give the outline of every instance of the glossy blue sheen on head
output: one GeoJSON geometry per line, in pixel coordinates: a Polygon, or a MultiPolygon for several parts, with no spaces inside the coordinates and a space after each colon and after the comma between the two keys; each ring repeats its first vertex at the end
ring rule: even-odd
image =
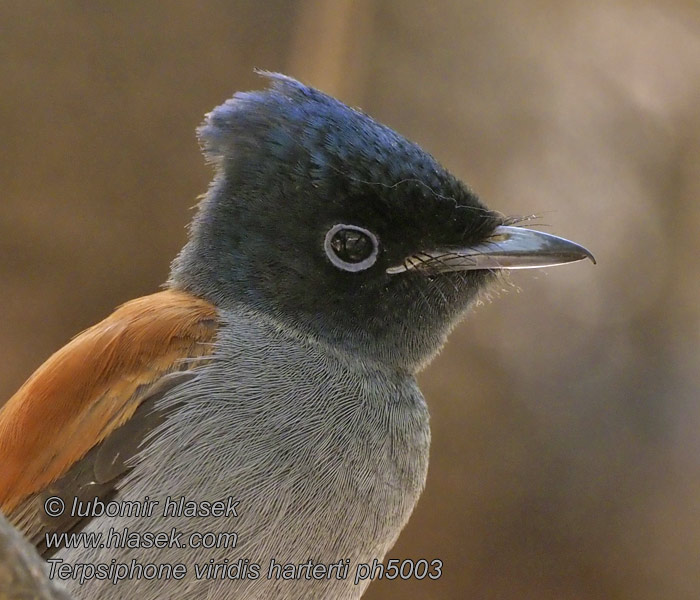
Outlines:
{"type": "Polygon", "coordinates": [[[386,274],[387,268],[422,250],[476,244],[484,240],[501,221],[468,188],[439,165],[433,157],[386,126],[324,94],[282,75],[269,74],[271,89],[238,94],[211,112],[198,131],[205,155],[216,166],[216,176],[192,223],[190,240],[173,264],[171,284],[209,299],[221,307],[241,302],[285,324],[346,350],[412,370],[439,349],[448,330],[488,278],[489,272],[448,273],[431,277],[420,273],[386,274]],[[339,269],[330,262],[324,250],[324,238],[329,229],[340,222],[372,230],[381,243],[378,258],[372,267],[354,274],[339,269]]]}

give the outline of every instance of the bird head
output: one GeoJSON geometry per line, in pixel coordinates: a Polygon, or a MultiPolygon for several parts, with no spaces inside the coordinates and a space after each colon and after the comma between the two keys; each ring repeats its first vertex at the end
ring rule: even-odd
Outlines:
{"type": "Polygon", "coordinates": [[[205,155],[215,166],[215,177],[191,224],[189,241],[172,265],[170,284],[204,297],[223,309],[242,304],[294,330],[364,360],[380,362],[414,372],[439,350],[453,326],[499,270],[548,266],[592,257],[588,251],[575,243],[533,230],[509,226],[500,214],[487,208],[476,195],[425,151],[367,115],[289,77],[268,73],[270,89],[238,94],[208,114],[198,132],[205,155]]]}

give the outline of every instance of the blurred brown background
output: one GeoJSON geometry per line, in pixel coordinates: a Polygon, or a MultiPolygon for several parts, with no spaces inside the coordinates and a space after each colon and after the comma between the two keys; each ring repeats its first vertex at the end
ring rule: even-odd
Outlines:
{"type": "Polygon", "coordinates": [[[433,447],[427,490],[390,557],[441,558],[445,564],[441,581],[378,582],[371,586],[367,599],[700,599],[700,270],[700,5],[694,1],[459,0],[403,1],[204,0],[178,3],[81,1],[46,2],[26,1],[0,4],[0,125],[4,150],[0,168],[3,196],[0,206],[0,343],[5,350],[0,367],[0,398],[6,399],[52,351],[125,300],[157,290],[181,244],[196,196],[205,190],[211,174],[200,156],[193,130],[204,114],[235,91],[262,87],[252,67],[283,71],[358,106],[418,142],[477,190],[490,206],[509,214],[538,213],[551,230],[589,246],[600,262],[514,274],[515,286],[480,308],[458,328],[442,355],[420,378],[432,411],[433,447]]]}

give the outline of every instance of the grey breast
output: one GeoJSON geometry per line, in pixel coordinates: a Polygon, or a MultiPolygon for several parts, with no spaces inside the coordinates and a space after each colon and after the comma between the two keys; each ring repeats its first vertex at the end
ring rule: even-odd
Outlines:
{"type": "Polygon", "coordinates": [[[178,498],[212,501],[232,497],[239,502],[236,517],[165,517],[157,510],[151,519],[121,517],[111,521],[94,519],[86,530],[105,532],[111,527],[145,531],[218,532],[236,532],[235,548],[180,548],[119,550],[115,548],[63,550],[59,556],[72,561],[108,562],[113,558],[158,563],[186,563],[187,575],[182,581],[121,581],[116,587],[106,581],[73,587],[77,598],[93,598],[109,592],[110,597],[152,599],[165,597],[250,598],[359,598],[366,584],[354,585],[350,574],[347,579],[295,580],[267,579],[269,563],[333,563],[348,559],[351,573],[356,564],[381,559],[394,542],[410,514],[424,484],[427,467],[429,436],[427,408],[412,376],[375,364],[370,364],[296,334],[246,309],[221,313],[222,325],[213,358],[197,370],[197,376],[175,388],[158,401],[168,416],[138,457],[134,470],[120,483],[119,498],[127,500],[178,498]],[[219,577],[196,579],[194,565],[233,563],[242,560],[261,565],[258,579],[219,577]]]}

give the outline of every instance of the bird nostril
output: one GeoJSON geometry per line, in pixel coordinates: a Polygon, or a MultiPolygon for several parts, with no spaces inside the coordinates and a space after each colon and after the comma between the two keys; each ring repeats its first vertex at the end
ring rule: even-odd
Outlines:
{"type": "Polygon", "coordinates": [[[488,240],[490,242],[502,242],[507,240],[508,236],[504,234],[497,234],[489,237],[488,240]]]}

